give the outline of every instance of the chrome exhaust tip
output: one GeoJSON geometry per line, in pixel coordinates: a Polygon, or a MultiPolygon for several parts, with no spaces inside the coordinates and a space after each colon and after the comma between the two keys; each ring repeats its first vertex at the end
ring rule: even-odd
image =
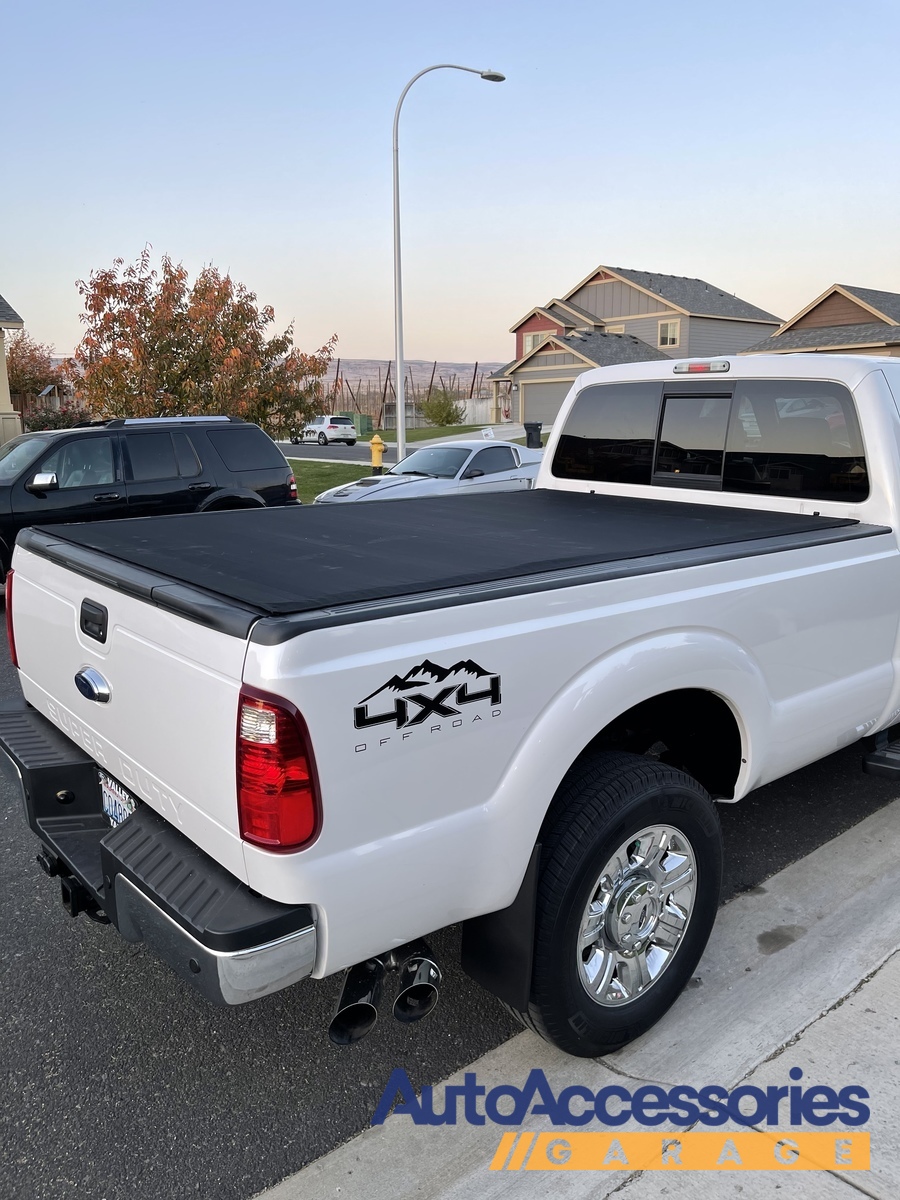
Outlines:
{"type": "Polygon", "coordinates": [[[419,1020],[430,1014],[437,1005],[442,977],[442,972],[429,947],[424,943],[419,943],[408,957],[403,961],[399,971],[399,992],[393,1006],[393,1017],[401,1023],[408,1024],[419,1020]]]}
{"type": "Polygon", "coordinates": [[[334,1016],[328,1030],[330,1039],[334,1044],[342,1046],[351,1045],[361,1040],[373,1029],[378,1017],[378,1008],[381,998],[385,968],[384,963],[378,959],[370,959],[351,968],[346,973],[344,983],[334,1016]]]}

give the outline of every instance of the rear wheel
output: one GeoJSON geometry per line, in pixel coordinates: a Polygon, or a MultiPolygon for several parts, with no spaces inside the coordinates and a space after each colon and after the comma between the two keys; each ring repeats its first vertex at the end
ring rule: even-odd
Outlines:
{"type": "Polygon", "coordinates": [[[524,1024],[570,1054],[590,1058],[615,1050],[649,1029],[675,1001],[696,967],[715,921],[721,887],[723,852],[719,819],[708,793],[691,776],[647,758],[622,752],[596,755],[571,770],[554,800],[555,815],[543,837],[537,906],[533,976],[529,1010],[515,1013],[524,1024]]]}
{"type": "Polygon", "coordinates": [[[355,446],[356,443],[356,439],[348,439],[346,442],[347,445],[351,447],[355,446]]]}
{"type": "Polygon", "coordinates": [[[318,444],[324,446],[328,444],[328,440],[326,434],[322,431],[318,436],[318,444]]]}

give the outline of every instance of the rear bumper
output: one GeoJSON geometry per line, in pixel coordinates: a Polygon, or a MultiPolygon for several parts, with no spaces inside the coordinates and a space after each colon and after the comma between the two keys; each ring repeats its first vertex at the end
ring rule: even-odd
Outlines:
{"type": "Polygon", "coordinates": [[[312,974],[316,956],[316,928],[310,906],[278,904],[251,891],[145,804],[114,829],[103,814],[97,767],[92,759],[22,700],[0,706],[0,773],[21,793],[26,819],[44,846],[39,861],[46,873],[59,876],[64,903],[70,913],[105,914],[126,940],[145,943],[185,981],[215,1004],[241,1004],[284,988],[312,974]]]}

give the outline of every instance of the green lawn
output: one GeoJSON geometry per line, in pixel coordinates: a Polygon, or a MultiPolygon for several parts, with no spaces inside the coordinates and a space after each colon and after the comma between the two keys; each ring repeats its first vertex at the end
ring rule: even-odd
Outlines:
{"type": "Polygon", "coordinates": [[[299,498],[304,504],[313,502],[316,495],[330,488],[353,482],[360,478],[371,474],[371,466],[356,464],[319,463],[312,461],[289,458],[288,461],[295,474],[299,498]]]}
{"type": "MultiPolygon", "coordinates": [[[[407,443],[438,438],[458,436],[481,430],[484,425],[463,425],[452,427],[428,427],[412,429],[407,429],[406,434],[407,443]]],[[[386,430],[381,430],[360,434],[359,441],[369,441],[377,431],[384,442],[396,442],[396,429],[386,430]]]]}

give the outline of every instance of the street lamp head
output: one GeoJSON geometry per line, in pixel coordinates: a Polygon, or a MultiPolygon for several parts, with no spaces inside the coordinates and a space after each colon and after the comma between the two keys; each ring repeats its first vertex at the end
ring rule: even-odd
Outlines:
{"type": "Polygon", "coordinates": [[[493,82],[502,82],[507,78],[502,74],[498,72],[490,70],[487,70],[480,73],[482,79],[493,82]]]}

